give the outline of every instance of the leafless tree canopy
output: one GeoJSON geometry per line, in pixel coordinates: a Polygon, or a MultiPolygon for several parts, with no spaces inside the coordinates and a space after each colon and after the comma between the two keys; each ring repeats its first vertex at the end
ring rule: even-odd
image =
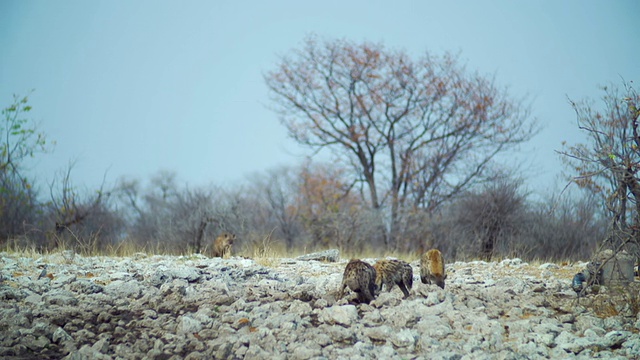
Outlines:
{"type": "Polygon", "coordinates": [[[97,249],[104,249],[106,245],[112,245],[119,241],[124,227],[124,222],[118,214],[114,213],[110,207],[111,192],[106,190],[104,180],[99,189],[83,191],[72,182],[72,171],[75,164],[71,162],[65,170],[59,172],[49,185],[50,200],[45,205],[46,212],[45,231],[48,235],[46,247],[55,247],[60,246],[73,248],[84,253],[88,253],[97,249]]]}
{"type": "Polygon", "coordinates": [[[383,45],[368,43],[358,44],[344,40],[321,42],[310,36],[301,48],[281,60],[276,69],[265,75],[265,81],[273,96],[275,107],[291,137],[300,143],[316,149],[329,148],[352,165],[354,177],[366,185],[370,206],[375,209],[389,206],[391,218],[391,239],[401,209],[405,207],[423,208],[430,211],[483,176],[486,167],[496,154],[531,138],[537,131],[536,123],[529,121],[529,110],[518,101],[511,98],[490,79],[466,71],[455,56],[449,54],[439,57],[427,53],[415,60],[404,52],[385,49],[383,45]]]}
{"type": "Polygon", "coordinates": [[[638,251],[638,230],[640,230],[640,185],[638,174],[640,167],[640,139],[638,125],[640,114],[640,98],[631,83],[625,83],[622,90],[617,86],[603,87],[604,95],[602,99],[604,107],[602,110],[595,110],[589,101],[570,102],[576,113],[578,126],[587,135],[588,143],[568,146],[561,152],[575,175],[571,176],[572,181],[591,192],[600,196],[608,211],[612,220],[608,241],[610,247],[617,248],[633,242],[632,250],[638,251]]]}
{"type": "Polygon", "coordinates": [[[458,213],[460,217],[458,219],[461,224],[465,224],[471,236],[478,244],[478,255],[487,261],[491,260],[498,245],[506,239],[516,239],[524,221],[523,216],[526,212],[524,210],[525,198],[519,189],[521,183],[512,181],[499,180],[493,183],[487,184],[481,192],[474,194],[470,194],[460,201],[458,213]]]}

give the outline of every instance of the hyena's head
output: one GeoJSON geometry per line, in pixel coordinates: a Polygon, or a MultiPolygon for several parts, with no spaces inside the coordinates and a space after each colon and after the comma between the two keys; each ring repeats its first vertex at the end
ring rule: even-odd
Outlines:
{"type": "Polygon", "coordinates": [[[421,279],[423,283],[427,284],[433,281],[440,287],[444,289],[445,285],[444,281],[447,277],[444,266],[444,261],[442,255],[440,251],[436,249],[432,249],[423,254],[421,261],[421,279]]]}
{"type": "Polygon", "coordinates": [[[432,249],[427,252],[426,255],[428,266],[431,273],[435,276],[440,277],[445,277],[444,262],[442,255],[440,251],[436,249],[432,249]]]}
{"type": "Polygon", "coordinates": [[[224,244],[233,245],[234,242],[236,238],[236,235],[234,234],[228,233],[224,233],[220,236],[224,239],[222,240],[224,244]]]}
{"type": "Polygon", "coordinates": [[[347,286],[354,292],[358,293],[358,301],[368,303],[375,298],[376,292],[376,287],[375,283],[376,277],[376,272],[374,268],[367,263],[357,259],[351,259],[347,265],[343,276],[342,289],[347,286]]]}
{"type": "Polygon", "coordinates": [[[213,251],[213,257],[222,257],[229,256],[231,251],[232,246],[236,238],[235,234],[225,232],[218,236],[214,242],[213,251]]]}

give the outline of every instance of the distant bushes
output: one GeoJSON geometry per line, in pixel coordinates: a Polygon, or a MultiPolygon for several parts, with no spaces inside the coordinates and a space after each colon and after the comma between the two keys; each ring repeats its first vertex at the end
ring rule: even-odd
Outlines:
{"type": "Polygon", "coordinates": [[[598,242],[604,238],[607,224],[594,197],[574,198],[567,195],[557,198],[551,197],[536,201],[528,200],[516,182],[503,182],[489,185],[480,191],[468,194],[449,205],[446,211],[447,217],[441,216],[434,225],[438,236],[443,239],[438,244],[449,257],[465,259],[474,258],[489,259],[493,257],[520,257],[524,259],[540,259],[569,260],[588,259],[594,251],[598,242]]]}
{"type": "MultiPolygon", "coordinates": [[[[301,168],[294,167],[277,169],[232,188],[222,188],[214,186],[194,188],[179,184],[174,173],[160,172],[144,184],[137,180],[121,180],[110,190],[101,190],[103,195],[96,204],[96,195],[74,196],[76,211],[85,212],[80,221],[67,223],[63,228],[55,228],[56,216],[61,210],[55,208],[56,200],[42,203],[30,223],[2,239],[6,246],[35,246],[44,250],[51,250],[57,247],[74,248],[79,252],[90,253],[128,250],[182,254],[206,251],[219,232],[228,231],[237,235],[234,252],[247,256],[276,251],[282,255],[336,247],[348,253],[362,253],[380,256],[388,254],[406,254],[415,257],[432,247],[440,248],[448,261],[510,257],[516,256],[525,259],[571,260],[587,259],[604,236],[606,227],[595,198],[564,196],[531,201],[522,190],[521,182],[502,179],[460,194],[431,214],[419,208],[400,211],[397,248],[385,249],[383,233],[386,227],[386,209],[369,209],[337,177],[331,182],[317,181],[311,185],[308,164],[301,168]]],[[[328,174],[327,165],[323,165],[323,173],[328,174]]]]}

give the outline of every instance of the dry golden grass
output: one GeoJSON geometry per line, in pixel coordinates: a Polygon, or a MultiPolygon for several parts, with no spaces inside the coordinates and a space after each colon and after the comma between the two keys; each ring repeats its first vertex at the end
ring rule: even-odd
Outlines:
{"type": "Polygon", "coordinates": [[[9,240],[0,246],[0,252],[5,252],[25,257],[33,258],[60,253],[67,250],[72,250],[77,254],[88,257],[97,256],[120,257],[131,257],[139,253],[144,253],[150,255],[163,255],[186,256],[192,255],[194,253],[186,248],[182,248],[170,247],[160,243],[142,246],[132,241],[125,241],[115,244],[108,244],[98,247],[96,242],[90,242],[80,243],[73,241],[54,241],[55,246],[48,248],[31,245],[25,245],[25,241],[13,241],[9,240]]]}
{"type": "Polygon", "coordinates": [[[20,246],[14,243],[8,243],[0,249],[1,251],[17,255],[21,257],[30,258],[34,259],[40,257],[49,253],[48,251],[42,252],[38,250],[35,246],[20,246]]]}
{"type": "MultiPolygon", "coordinates": [[[[25,257],[33,258],[60,253],[66,250],[73,250],[80,255],[87,256],[131,257],[138,253],[144,253],[150,256],[155,255],[189,256],[195,254],[187,249],[176,250],[160,244],[141,246],[133,242],[125,241],[114,245],[108,245],[103,248],[80,248],[63,244],[53,249],[41,249],[32,245],[22,246],[13,242],[5,243],[0,249],[2,251],[25,257]]],[[[322,250],[306,251],[302,249],[288,251],[282,242],[265,240],[264,242],[245,245],[239,252],[234,252],[232,256],[239,256],[253,259],[263,265],[276,266],[283,258],[294,258],[298,256],[322,250]]],[[[412,253],[390,252],[379,252],[369,251],[357,252],[345,250],[340,252],[341,259],[346,260],[353,258],[368,259],[395,258],[409,262],[418,261],[419,257],[412,253]]],[[[577,268],[574,263],[542,260],[535,260],[520,268],[532,275],[538,275],[541,271],[538,266],[548,262],[557,264],[560,268],[546,270],[560,276],[573,276],[577,268]]],[[[470,259],[463,262],[470,262],[478,259],[470,259]]],[[[501,260],[492,260],[499,263],[501,260]]]]}
{"type": "MultiPolygon", "coordinates": [[[[131,257],[138,253],[144,253],[148,255],[162,255],[189,256],[194,254],[192,249],[159,243],[143,246],[134,241],[127,240],[114,244],[110,244],[98,247],[97,237],[93,237],[86,241],[81,241],[72,233],[65,241],[52,234],[52,243],[58,245],[52,249],[41,249],[32,245],[24,245],[26,240],[18,241],[9,241],[3,244],[0,250],[26,257],[34,258],[57,253],[67,250],[73,250],[80,255],[86,256],[131,257]]],[[[294,258],[298,256],[327,249],[309,249],[299,248],[292,250],[286,248],[284,241],[273,238],[271,234],[252,234],[245,239],[242,249],[234,249],[233,256],[239,256],[253,259],[261,265],[273,267],[278,266],[283,258],[294,258]]],[[[559,277],[571,278],[579,270],[572,261],[555,261],[543,259],[523,260],[529,264],[521,267],[521,270],[533,276],[539,276],[542,271],[549,271],[559,277]],[[539,265],[549,262],[559,265],[559,269],[540,270],[539,265]]],[[[397,258],[411,263],[419,260],[419,254],[412,252],[382,251],[371,249],[357,252],[349,249],[340,249],[340,256],[344,261],[351,258],[370,259],[397,258]]],[[[454,260],[445,258],[446,264],[452,264],[454,260]]],[[[500,262],[504,258],[494,258],[491,262],[500,262]]],[[[477,259],[470,258],[462,260],[466,263],[477,259]]],[[[206,254],[206,247],[201,253],[206,254]]]]}

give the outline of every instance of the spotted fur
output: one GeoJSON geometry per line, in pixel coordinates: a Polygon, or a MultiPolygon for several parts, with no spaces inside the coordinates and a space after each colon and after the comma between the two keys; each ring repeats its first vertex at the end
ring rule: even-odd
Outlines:
{"type": "Polygon", "coordinates": [[[378,293],[382,291],[383,286],[386,286],[387,291],[391,291],[395,284],[397,285],[403,293],[405,299],[409,297],[413,282],[413,271],[411,265],[404,261],[395,259],[388,260],[384,259],[385,260],[380,260],[373,266],[376,271],[376,284],[378,293]]]}
{"type": "Polygon", "coordinates": [[[358,302],[367,304],[375,298],[375,285],[376,273],[374,268],[369,264],[363,261],[356,259],[351,259],[346,266],[344,272],[341,286],[338,297],[339,299],[344,296],[344,292],[347,287],[352,291],[356,293],[358,302]]]}

